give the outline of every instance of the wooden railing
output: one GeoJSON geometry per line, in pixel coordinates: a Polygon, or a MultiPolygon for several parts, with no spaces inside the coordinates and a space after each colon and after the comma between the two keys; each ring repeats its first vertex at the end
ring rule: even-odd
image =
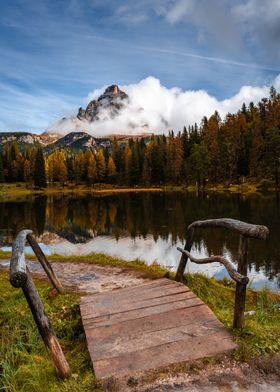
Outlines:
{"type": "Polygon", "coordinates": [[[18,235],[13,243],[11,263],[10,264],[10,281],[13,286],[18,288],[21,287],[29,306],[39,331],[47,349],[50,354],[55,366],[58,376],[64,379],[71,376],[71,370],[52,327],[51,323],[45,312],[44,307],[27,265],[26,265],[24,249],[25,249],[26,240],[28,241],[42,266],[47,274],[53,285],[60,293],[64,291],[60,282],[32,234],[32,230],[22,230],[18,235]]]}
{"type": "Polygon", "coordinates": [[[177,248],[182,254],[175,278],[176,281],[182,281],[187,261],[190,259],[193,263],[204,264],[214,262],[219,262],[225,266],[231,278],[236,282],[235,303],[234,313],[233,328],[242,328],[244,325],[244,316],[246,297],[246,287],[249,280],[247,276],[248,262],[248,250],[249,238],[265,240],[270,232],[266,226],[248,224],[248,223],[232,219],[223,218],[221,219],[213,219],[193,222],[192,224],[188,226],[187,240],[184,249],[177,248]],[[193,244],[194,230],[196,228],[215,228],[218,227],[227,228],[240,234],[239,248],[238,265],[237,272],[228,260],[221,256],[213,256],[202,259],[195,259],[190,253],[193,244]]]}

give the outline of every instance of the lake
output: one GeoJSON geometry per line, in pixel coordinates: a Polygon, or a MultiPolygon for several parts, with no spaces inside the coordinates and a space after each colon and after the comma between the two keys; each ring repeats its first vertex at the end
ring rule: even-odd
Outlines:
{"type": "MultiPolygon", "coordinates": [[[[136,192],[114,194],[106,196],[78,195],[56,195],[24,198],[18,201],[0,202],[0,247],[8,250],[15,235],[23,228],[30,228],[36,235],[40,235],[43,248],[46,254],[56,253],[66,255],[85,255],[93,252],[104,253],[129,260],[138,258],[149,264],[156,262],[175,272],[181,254],[176,250],[176,246],[183,246],[186,239],[186,227],[195,220],[225,217],[239,219],[250,223],[266,225],[270,231],[269,239],[265,241],[251,240],[249,251],[250,270],[249,274],[251,287],[258,288],[268,286],[280,292],[280,204],[278,195],[257,195],[247,196],[236,194],[225,194],[211,193],[203,194],[172,192],[136,192]]],[[[196,232],[195,240],[192,250],[194,256],[203,257],[213,254],[222,254],[235,263],[237,256],[239,239],[238,234],[222,229],[204,229],[196,232]]],[[[193,272],[203,272],[218,279],[228,275],[225,268],[217,263],[205,265],[198,265],[188,262],[187,270],[193,272]]]]}

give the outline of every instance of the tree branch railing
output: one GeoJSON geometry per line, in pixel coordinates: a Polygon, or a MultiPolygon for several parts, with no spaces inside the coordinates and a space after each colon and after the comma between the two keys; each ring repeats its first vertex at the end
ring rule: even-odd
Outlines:
{"type": "Polygon", "coordinates": [[[177,248],[182,254],[175,278],[176,281],[182,281],[185,269],[188,259],[198,264],[204,264],[214,262],[219,262],[225,266],[231,278],[236,282],[235,303],[234,313],[233,328],[242,328],[244,325],[244,316],[246,297],[246,285],[248,284],[249,280],[247,276],[248,262],[248,252],[249,238],[265,240],[270,232],[266,226],[251,224],[237,220],[225,218],[220,219],[213,219],[200,221],[196,221],[189,225],[187,231],[187,239],[184,249],[177,248]],[[195,228],[215,228],[217,227],[226,228],[234,231],[240,234],[239,248],[238,265],[237,272],[228,260],[221,256],[212,256],[202,259],[195,259],[190,253],[193,242],[195,228]]]}
{"type": "Polygon", "coordinates": [[[244,276],[238,272],[228,260],[222,256],[214,256],[214,255],[207,258],[198,259],[193,257],[188,251],[186,251],[179,247],[177,247],[177,250],[184,254],[193,262],[197,264],[206,264],[214,262],[218,262],[224,265],[228,272],[231,278],[236,282],[245,285],[247,285],[250,279],[246,276],[244,276]]]}
{"type": "Polygon", "coordinates": [[[35,248],[38,247],[41,253],[36,249],[37,253],[35,253],[54,286],[59,292],[63,292],[63,288],[50,265],[46,260],[45,256],[34,238],[31,236],[32,232],[31,230],[22,230],[13,242],[12,255],[10,266],[10,281],[13,286],[18,288],[21,287],[27,301],[40,334],[51,357],[54,363],[58,376],[63,379],[67,378],[71,376],[71,370],[52,327],[51,323],[45,312],[44,307],[25,260],[25,254],[24,252],[26,241],[31,242],[35,248]],[[37,254],[40,254],[40,259],[37,254]],[[44,257],[41,257],[42,253],[44,257]]]}

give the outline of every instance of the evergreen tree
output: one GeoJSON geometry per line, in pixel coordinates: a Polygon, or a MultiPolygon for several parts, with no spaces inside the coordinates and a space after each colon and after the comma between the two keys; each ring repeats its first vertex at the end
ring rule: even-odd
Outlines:
{"type": "Polygon", "coordinates": [[[35,160],[34,177],[34,185],[37,187],[42,188],[46,188],[47,186],[46,177],[45,164],[45,160],[43,154],[43,152],[41,148],[40,147],[37,151],[37,152],[35,160]]]}
{"type": "Polygon", "coordinates": [[[2,157],[0,154],[0,182],[4,182],[4,170],[2,157]]]}

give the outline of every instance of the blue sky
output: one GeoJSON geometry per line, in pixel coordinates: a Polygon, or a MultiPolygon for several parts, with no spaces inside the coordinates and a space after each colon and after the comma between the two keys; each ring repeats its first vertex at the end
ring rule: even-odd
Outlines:
{"type": "Polygon", "coordinates": [[[57,119],[75,113],[79,106],[85,106],[89,95],[92,91],[113,83],[124,85],[136,84],[149,76],[159,79],[162,85],[169,89],[176,86],[184,90],[203,90],[220,101],[235,96],[242,86],[262,87],[271,85],[280,72],[280,2],[276,0],[142,0],[135,1],[121,0],[1,0],[0,29],[0,131],[28,130],[41,132],[57,119]]]}

